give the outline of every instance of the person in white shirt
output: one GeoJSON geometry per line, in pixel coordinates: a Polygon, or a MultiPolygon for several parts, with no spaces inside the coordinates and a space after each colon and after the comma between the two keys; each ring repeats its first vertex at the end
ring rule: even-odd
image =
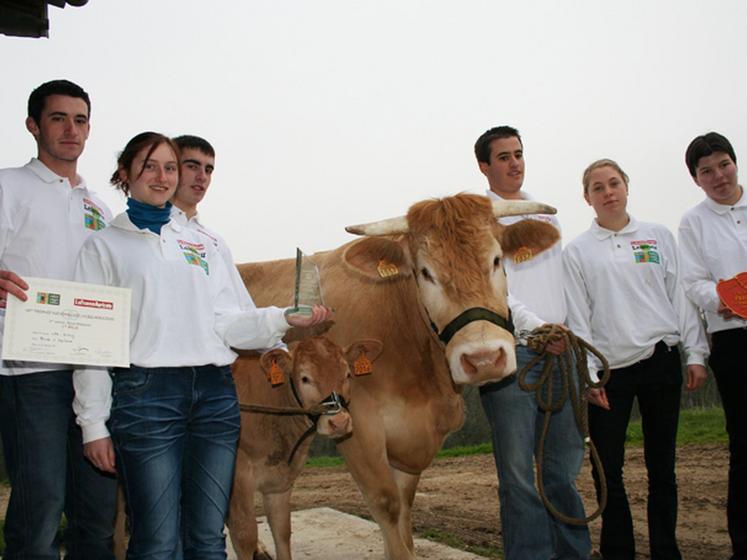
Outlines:
{"type": "Polygon", "coordinates": [[[732,546],[732,560],[747,560],[747,408],[744,404],[744,398],[747,394],[747,363],[744,358],[747,345],[747,320],[733,313],[721,300],[716,290],[717,281],[729,279],[747,270],[747,200],[743,187],[739,184],[736,154],[729,140],[719,133],[711,132],[694,138],[686,150],[686,164],[695,183],[704,191],[707,198],[683,215],[679,228],[679,238],[682,254],[683,281],[688,297],[704,312],[712,346],[709,363],[715,377],[725,413],[730,455],[727,507],[728,528],[732,546]]]}
{"type": "Polygon", "coordinates": [[[236,295],[244,308],[255,308],[254,303],[243,282],[234,262],[233,256],[226,242],[218,233],[204,225],[198,212],[198,206],[203,200],[211,184],[215,165],[215,149],[206,139],[192,135],[182,135],[172,139],[180,150],[180,171],[179,184],[172,200],[172,216],[177,222],[202,234],[210,240],[223,257],[230,275],[236,295]]]}
{"type": "MultiPolygon", "coordinates": [[[[504,381],[480,387],[481,402],[492,431],[493,451],[499,483],[500,512],[505,560],[516,560],[562,558],[567,559],[588,559],[592,551],[587,524],[573,525],[557,520],[543,504],[535,485],[534,454],[541,435],[544,413],[540,410],[534,392],[523,391],[513,374],[504,381]]],[[[503,259],[508,280],[509,304],[519,341],[522,334],[549,323],[562,325],[567,318],[562,286],[563,277],[562,250],[559,243],[538,255],[523,255],[521,262],[503,259]]],[[[547,498],[562,514],[582,520],[586,517],[584,507],[575,485],[584,458],[584,444],[568,399],[562,409],[552,414],[543,463],[543,480],[547,498]]],[[[493,199],[530,199],[522,188],[525,171],[522,142],[517,129],[500,125],[486,131],[476,140],[475,153],[480,170],[486,176],[489,185],[488,196],[493,199]]],[[[518,369],[524,367],[538,355],[523,342],[516,347],[518,369]]],[[[542,220],[560,229],[557,219],[549,214],[500,218],[500,223],[509,224],[522,219],[542,220]]],[[[529,373],[526,382],[533,383],[539,379],[543,365],[540,361],[529,373]]],[[[549,344],[546,351],[558,355],[566,349],[563,342],[549,344]]],[[[561,387],[559,365],[555,371],[555,387],[561,387]]]]}
{"type": "Polygon", "coordinates": [[[82,429],[86,456],[100,469],[121,474],[131,526],[128,559],[170,560],[182,556],[187,560],[226,559],[223,528],[231,489],[240,422],[238,403],[229,365],[237,358],[231,347],[247,349],[274,346],[290,326],[310,326],[329,319],[331,311],[319,305],[308,315],[291,314],[280,308],[242,309],[234,294],[224,259],[203,235],[172,220],[170,200],[176,190],[179,174],[178,148],[167,136],[148,131],[132,138],[119,157],[112,183],[128,195],[128,210],[116,217],[108,228],[86,242],[80,252],[75,269],[76,280],[132,289],[130,368],[115,368],[111,376],[100,368],[76,369],[74,376],[77,420],[82,429]]]}
{"type": "MultiPolygon", "coordinates": [[[[583,174],[584,198],[597,214],[590,228],[567,245],[564,252],[566,298],[569,312],[569,325],[575,334],[595,346],[609,361],[611,375],[605,387],[588,391],[590,436],[597,449],[606,478],[608,498],[602,517],[600,552],[605,559],[634,560],[635,545],[631,515],[623,480],[625,438],[634,399],[638,399],[644,438],[644,451],[649,482],[648,521],[651,558],[666,560],[681,559],[676,540],[677,486],[675,471],[675,453],[682,384],[682,369],[678,344],[682,342],[687,358],[687,390],[696,390],[706,379],[705,359],[709,350],[697,310],[686,297],[680,279],[677,249],[673,235],[664,226],[637,221],[627,213],[628,177],[614,160],[602,159],[591,164],[583,174]]],[[[599,497],[599,474],[593,464],[593,474],[599,497]]],[[[592,374],[600,367],[594,357],[590,362],[592,374]]]]}
{"type": "MultiPolygon", "coordinates": [[[[60,546],[57,535],[63,512],[68,522],[63,538],[67,558],[71,560],[113,560],[112,537],[116,495],[116,479],[98,470],[83,457],[81,432],[76,424],[71,405],[73,397],[73,365],[4,360],[0,366],[0,429],[11,492],[5,519],[5,560],[60,558],[60,546]]],[[[75,259],[81,246],[90,235],[105,227],[111,216],[107,206],[91,192],[77,170],[77,163],[84,149],[90,130],[90,97],[81,87],[67,80],[54,80],[40,85],[29,96],[26,126],[37,143],[37,156],[23,167],[0,170],[0,309],[0,340],[5,317],[5,306],[8,296],[26,300],[28,286],[23,277],[72,280],[75,259]]]]}

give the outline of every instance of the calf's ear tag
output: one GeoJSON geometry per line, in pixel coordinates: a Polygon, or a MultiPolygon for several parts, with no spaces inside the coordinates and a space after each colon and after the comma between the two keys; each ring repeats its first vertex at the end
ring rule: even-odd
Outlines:
{"type": "Polygon", "coordinates": [[[271,366],[267,374],[268,379],[273,387],[279,385],[283,384],[285,382],[283,370],[278,366],[277,361],[273,359],[271,366]]]}
{"type": "Polygon", "coordinates": [[[354,374],[358,376],[366,375],[372,373],[373,369],[372,362],[367,357],[364,350],[361,350],[353,365],[354,374]]]}
{"type": "Polygon", "coordinates": [[[513,257],[514,263],[522,263],[531,260],[534,256],[531,248],[525,246],[521,246],[515,253],[513,257]]]}
{"type": "Polygon", "coordinates": [[[397,265],[388,261],[384,259],[380,259],[377,266],[377,270],[381,278],[387,278],[397,276],[399,272],[397,265]]]}

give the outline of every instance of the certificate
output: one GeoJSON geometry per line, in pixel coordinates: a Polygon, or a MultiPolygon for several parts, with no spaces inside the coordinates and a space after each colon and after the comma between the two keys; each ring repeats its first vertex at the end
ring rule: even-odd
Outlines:
{"type": "Polygon", "coordinates": [[[29,286],[27,292],[28,300],[24,302],[12,296],[8,298],[3,332],[2,359],[82,365],[129,367],[130,315],[131,289],[38,278],[24,277],[29,286]]]}

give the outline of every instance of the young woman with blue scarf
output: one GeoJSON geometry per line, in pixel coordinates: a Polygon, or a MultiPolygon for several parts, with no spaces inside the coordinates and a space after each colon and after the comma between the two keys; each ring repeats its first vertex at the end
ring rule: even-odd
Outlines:
{"type": "Polygon", "coordinates": [[[132,138],[120,155],[111,182],[128,196],[127,211],[116,217],[108,228],[90,238],[79,253],[75,276],[78,281],[131,288],[130,368],[117,368],[110,374],[102,368],[77,369],[74,376],[76,394],[74,408],[83,431],[85,455],[100,470],[119,473],[123,481],[131,527],[128,559],[225,559],[224,523],[229,500],[240,424],[238,404],[230,367],[236,356],[231,347],[247,349],[273,347],[291,326],[311,326],[329,318],[331,311],[318,305],[309,316],[290,315],[277,307],[243,310],[233,294],[226,265],[211,243],[198,232],[182,227],[170,219],[170,200],[178,184],[178,149],[167,136],[148,131],[132,138]]]}

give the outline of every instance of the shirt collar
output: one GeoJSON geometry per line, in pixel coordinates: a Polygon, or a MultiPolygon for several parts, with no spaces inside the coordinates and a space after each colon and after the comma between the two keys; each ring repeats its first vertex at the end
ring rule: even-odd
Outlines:
{"type": "MultiPolygon", "coordinates": [[[[497,194],[488,188],[487,192],[487,196],[493,200],[499,200],[497,201],[505,200],[509,200],[502,197],[497,194]]],[[[519,191],[520,196],[522,200],[534,200],[532,196],[526,192],[522,190],[523,191],[519,191]]]]}
{"type": "Polygon", "coordinates": [[[629,222],[619,231],[614,231],[601,227],[597,222],[596,218],[592,220],[592,224],[590,230],[594,237],[600,240],[604,240],[616,235],[623,235],[637,231],[639,224],[633,216],[629,215],[629,222]]]}
{"type": "MultiPolygon", "coordinates": [[[[42,162],[36,158],[31,158],[26,167],[28,168],[43,181],[50,184],[64,182],[69,185],[69,180],[65,177],[59,176],[51,170],[42,162]]],[[[85,181],[80,175],[75,175],[78,180],[78,185],[71,188],[78,188],[87,189],[85,181]]]]}
{"type": "MultiPolygon", "coordinates": [[[[134,225],[125,211],[119,214],[111,221],[109,225],[123,230],[146,234],[153,233],[150,230],[138,228],[135,224],[134,225]]],[[[162,227],[168,227],[176,232],[180,232],[185,228],[175,220],[172,213],[172,219],[162,227]]]]}
{"type": "Polygon", "coordinates": [[[182,210],[175,205],[172,205],[171,216],[180,224],[185,225],[185,226],[191,222],[193,222],[199,226],[204,228],[205,226],[200,222],[199,212],[196,212],[192,218],[188,218],[187,214],[182,210]]]}
{"type": "Polygon", "coordinates": [[[706,207],[716,213],[721,215],[725,214],[731,210],[731,208],[742,207],[747,207],[747,197],[745,194],[744,188],[742,188],[742,195],[736,203],[732,205],[727,205],[721,204],[715,201],[708,197],[706,197],[705,202],[706,207]]]}

